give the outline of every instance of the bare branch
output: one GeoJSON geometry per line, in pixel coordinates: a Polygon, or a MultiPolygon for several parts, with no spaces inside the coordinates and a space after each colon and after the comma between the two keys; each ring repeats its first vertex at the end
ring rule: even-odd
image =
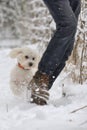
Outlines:
{"type": "Polygon", "coordinates": [[[74,113],[83,109],[87,108],[87,105],[86,105],[82,107],[81,107],[70,112],[70,113],[74,113]]]}

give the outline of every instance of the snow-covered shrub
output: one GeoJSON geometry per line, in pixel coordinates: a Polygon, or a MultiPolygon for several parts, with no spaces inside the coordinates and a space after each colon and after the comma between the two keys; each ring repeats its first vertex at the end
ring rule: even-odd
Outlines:
{"type": "Polygon", "coordinates": [[[12,0],[13,1],[9,0],[1,0],[0,3],[0,39],[11,38],[17,38],[17,34],[15,26],[16,15],[15,10],[14,1],[12,0]]]}

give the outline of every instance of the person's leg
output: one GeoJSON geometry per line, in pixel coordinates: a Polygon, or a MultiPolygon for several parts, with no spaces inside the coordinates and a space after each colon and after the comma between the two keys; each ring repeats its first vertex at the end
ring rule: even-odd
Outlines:
{"type": "Polygon", "coordinates": [[[77,26],[77,21],[76,17],[71,8],[69,0],[44,0],[45,3],[48,7],[54,19],[57,28],[55,33],[53,37],[49,43],[49,44],[44,54],[43,55],[38,67],[38,71],[35,74],[30,84],[31,90],[31,92],[32,102],[40,105],[44,105],[47,104],[47,100],[49,99],[49,91],[48,93],[49,81],[50,77],[52,76],[55,70],[59,67],[63,60],[65,64],[65,61],[63,59],[67,50],[72,43],[72,40],[76,32],[77,26]]]}
{"type": "Polygon", "coordinates": [[[61,63],[59,65],[55,70],[51,76],[50,79],[49,86],[49,90],[51,88],[54,82],[63,69],[64,68],[66,64],[65,61],[67,61],[69,56],[70,56],[73,48],[73,40],[71,45],[70,43],[70,45],[65,54],[63,58],[61,63]]]}
{"type": "MultiPolygon", "coordinates": [[[[55,80],[58,76],[65,66],[65,61],[67,61],[69,56],[70,56],[73,48],[74,39],[74,35],[71,41],[70,40],[71,43],[67,50],[66,51],[66,52],[63,58],[61,63],[60,64],[55,70],[52,75],[50,80],[49,89],[51,88],[55,80]]],[[[78,18],[81,8],[81,0],[69,0],[70,2],[71,7],[77,19],[77,23],[78,22],[78,18]]]]}
{"type": "Polygon", "coordinates": [[[53,37],[49,43],[49,44],[39,64],[39,71],[43,72],[41,73],[46,73],[48,75],[52,75],[53,73],[60,64],[61,63],[63,58],[65,54],[65,53],[70,45],[72,40],[72,37],[75,35],[77,26],[77,20],[74,14],[70,5],[70,4],[69,0],[44,0],[45,3],[48,7],[56,23],[57,28],[55,33],[53,37]]]}

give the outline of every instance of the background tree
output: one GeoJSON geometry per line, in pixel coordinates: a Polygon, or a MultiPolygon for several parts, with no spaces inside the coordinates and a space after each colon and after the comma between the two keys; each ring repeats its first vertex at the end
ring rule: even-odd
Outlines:
{"type": "Polygon", "coordinates": [[[81,13],[79,19],[78,29],[77,32],[76,39],[73,51],[69,61],[68,60],[67,66],[65,70],[68,71],[70,71],[69,76],[71,76],[74,82],[78,82],[82,84],[83,84],[84,81],[87,81],[87,0],[82,0],[82,6],[81,13]]]}

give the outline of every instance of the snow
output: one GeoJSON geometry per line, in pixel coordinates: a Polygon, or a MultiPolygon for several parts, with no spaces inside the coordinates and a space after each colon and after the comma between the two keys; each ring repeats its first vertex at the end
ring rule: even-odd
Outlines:
{"type": "Polygon", "coordinates": [[[83,107],[87,105],[87,85],[86,83],[82,84],[84,85],[74,84],[68,78],[67,80],[63,82],[63,78],[64,80],[66,76],[66,74],[62,73],[61,74],[54,84],[51,90],[50,91],[50,99],[47,106],[38,106],[35,104],[31,104],[26,100],[22,98],[20,98],[14,97],[10,89],[9,83],[10,77],[10,73],[12,68],[13,68],[15,61],[13,60],[8,56],[10,49],[0,49],[0,130],[49,130],[75,130],[87,130],[87,107],[78,111],[74,113],[70,113],[74,110],[83,107]],[[62,96],[62,92],[66,93],[66,97],[64,97],[62,96]],[[64,86],[61,85],[64,84],[64,86]]]}
{"type": "Polygon", "coordinates": [[[2,39],[2,41],[0,38],[0,48],[6,48],[11,47],[12,48],[16,47],[21,46],[21,40],[16,40],[12,39],[8,40],[10,39],[4,39],[6,40],[2,39]]]}

